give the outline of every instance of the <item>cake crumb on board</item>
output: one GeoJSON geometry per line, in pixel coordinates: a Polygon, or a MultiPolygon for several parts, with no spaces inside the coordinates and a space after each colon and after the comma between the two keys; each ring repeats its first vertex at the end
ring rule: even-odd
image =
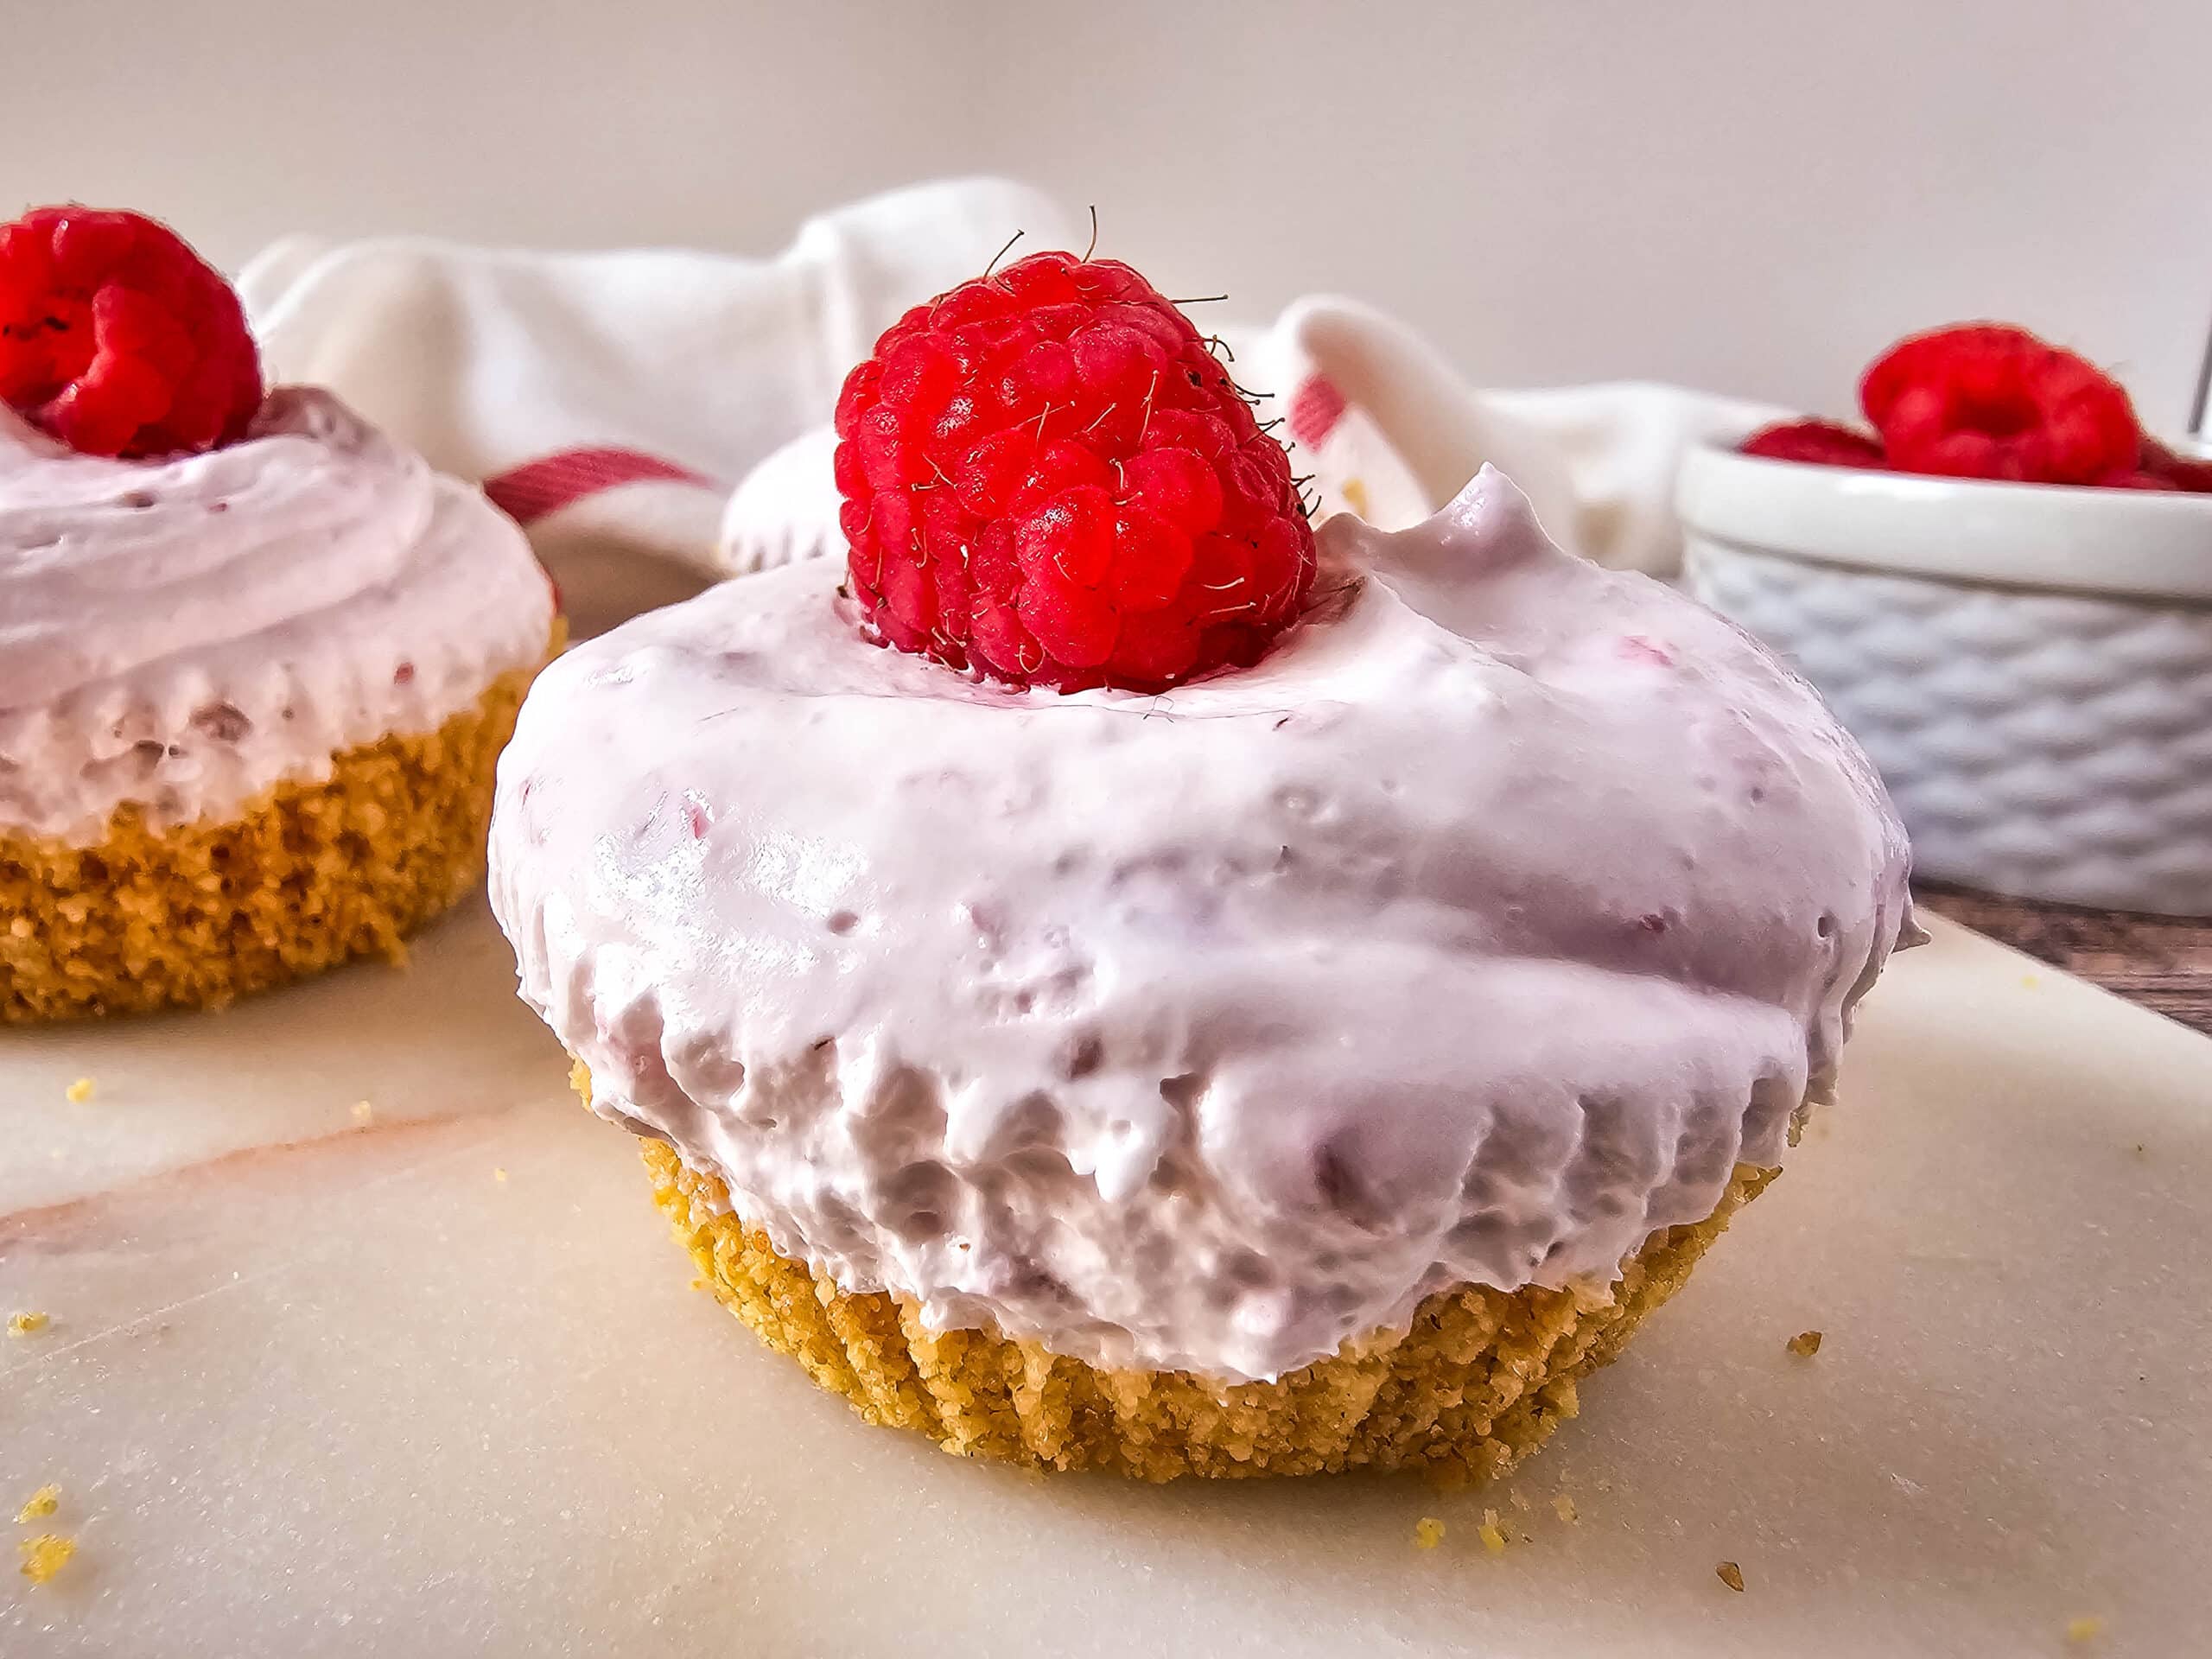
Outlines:
{"type": "Polygon", "coordinates": [[[1446,1524],[1441,1519],[1432,1516],[1423,1516],[1416,1523],[1414,1529],[1414,1541],[1416,1549],[1429,1550],[1435,1548],[1446,1535],[1446,1524]]]}
{"type": "Polygon", "coordinates": [[[373,1113],[372,1103],[365,1098],[353,1103],[350,1109],[352,1116],[356,1122],[365,1125],[371,1122],[373,1113]]]}
{"type": "Polygon", "coordinates": [[[1802,1357],[1811,1357],[1820,1351],[1823,1339],[1823,1332],[1818,1330],[1808,1330],[1791,1338],[1785,1345],[1789,1353],[1802,1357]]]}
{"type": "Polygon", "coordinates": [[[77,1546],[73,1539],[63,1535],[45,1534],[21,1541],[18,1548],[22,1558],[19,1572],[35,1585],[45,1583],[53,1578],[73,1555],[77,1546]]]}
{"type": "Polygon", "coordinates": [[[1578,1522],[1578,1511],[1572,1497],[1563,1493],[1554,1496],[1552,1501],[1554,1509],[1562,1522],[1571,1524],[1578,1522]]]}
{"type": "Polygon", "coordinates": [[[65,1090],[66,1098],[71,1104],[83,1104],[92,1100],[95,1089],[95,1080],[90,1076],[81,1076],[70,1084],[65,1090]]]}
{"type": "Polygon", "coordinates": [[[1486,1551],[1493,1554],[1503,1554],[1508,1542],[1499,1523],[1499,1511],[1494,1508],[1484,1509],[1483,1521],[1478,1530],[1478,1535],[1486,1551]]]}
{"type": "Polygon", "coordinates": [[[18,1523],[26,1523],[52,1516],[59,1507],[60,1490],[57,1484],[48,1484],[35,1492],[18,1511],[16,1519],[18,1523]]]}
{"type": "Polygon", "coordinates": [[[1732,1560],[1723,1560],[1718,1564],[1715,1569],[1717,1576],[1732,1591],[1741,1594],[1745,1589],[1745,1582],[1739,1565],[1732,1560]]]}
{"type": "Polygon", "coordinates": [[[42,1311],[29,1310],[13,1313],[7,1321],[8,1334],[11,1337],[21,1337],[35,1333],[46,1328],[50,1323],[50,1315],[42,1311]]]}
{"type": "Polygon", "coordinates": [[[2103,1632],[2104,1622],[2102,1618],[2094,1616],[2082,1616],[2071,1618],[2066,1627],[2066,1639],[2070,1644],[2082,1645],[2094,1641],[2103,1632]]]}

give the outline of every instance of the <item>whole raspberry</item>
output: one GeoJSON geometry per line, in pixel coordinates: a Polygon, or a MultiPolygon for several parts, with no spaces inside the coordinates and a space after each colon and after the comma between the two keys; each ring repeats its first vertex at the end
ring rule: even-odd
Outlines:
{"type": "Polygon", "coordinates": [[[1824,420],[1805,419],[1771,424],[1752,434],[1739,445],[1739,452],[1748,455],[1829,466],[1880,468],[1886,465],[1885,453],[1877,440],[1857,429],[1824,420]]]}
{"type": "Polygon", "coordinates": [[[1258,428],[1249,404],[1189,321],[1127,264],[1046,251],[910,310],[849,375],[837,404],[836,467],[853,597],[880,641],[1014,683],[1158,690],[1224,664],[1249,664],[1300,612],[1315,574],[1314,543],[1283,448],[1258,428]]]}
{"type": "Polygon", "coordinates": [[[263,399],[258,356],[236,296],[224,280],[168,228],[137,213],[58,207],[35,210],[0,228],[0,397],[28,420],[78,451],[105,455],[143,456],[203,449],[239,436],[263,399]]]}
{"type": "Polygon", "coordinates": [[[2009,324],[1979,323],[1956,326],[1908,338],[1894,346],[1869,368],[1861,384],[1861,405],[1878,429],[1891,463],[1906,471],[1954,476],[2059,484],[2089,484],[2135,468],[2143,436],[2125,390],[2087,360],[2009,324]]]}

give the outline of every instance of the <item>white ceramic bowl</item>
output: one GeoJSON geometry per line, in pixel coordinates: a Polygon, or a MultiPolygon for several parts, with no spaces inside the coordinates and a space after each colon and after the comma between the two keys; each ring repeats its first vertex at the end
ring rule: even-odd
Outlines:
{"type": "Polygon", "coordinates": [[[1687,455],[1677,494],[1691,591],[1781,651],[1821,690],[1879,766],[1912,836],[1917,874],[2018,896],[2180,915],[2212,916],[2212,496],[1954,480],[1770,461],[1705,446],[1687,455]]]}

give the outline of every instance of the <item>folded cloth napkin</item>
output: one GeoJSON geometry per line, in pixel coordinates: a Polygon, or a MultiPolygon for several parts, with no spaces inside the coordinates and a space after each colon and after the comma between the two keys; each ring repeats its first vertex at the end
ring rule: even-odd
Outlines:
{"type": "MultiPolygon", "coordinates": [[[[982,271],[1017,231],[1026,249],[1084,246],[1089,226],[1046,194],[1006,181],[976,179],[903,188],[809,219],[788,249],[767,260],[671,249],[558,254],[491,250],[416,238],[279,241],[242,272],[239,286],[275,376],[327,385],[451,473],[473,479],[524,524],[580,616],[626,615],[713,579],[841,550],[827,422],[844,372],[906,308],[982,271]]],[[[1414,523],[1447,500],[1484,461],[1513,475],[1562,542],[1602,563],[1668,574],[1680,559],[1669,498],[1681,451],[1700,438],[1739,436],[1777,410],[1666,386],[1622,384],[1533,391],[1476,391],[1405,326],[1354,302],[1319,296],[1296,302],[1270,327],[1223,327],[1241,382],[1262,393],[1326,512],[1351,509],[1389,529],[1414,523]]]]}

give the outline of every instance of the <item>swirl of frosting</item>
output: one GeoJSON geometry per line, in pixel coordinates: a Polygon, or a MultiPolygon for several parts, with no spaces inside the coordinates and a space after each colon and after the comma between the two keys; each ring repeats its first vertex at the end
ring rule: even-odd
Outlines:
{"type": "Polygon", "coordinates": [[[519,531],[472,486],[438,474],[321,391],[283,387],[269,395],[244,441],[203,454],[137,461],[77,454],[0,410],[0,829],[93,841],[117,807],[135,804],[156,827],[228,813],[276,781],[327,776],[334,753],[391,732],[426,731],[474,700],[496,675],[542,657],[552,620],[550,590],[519,531]]]}
{"type": "Polygon", "coordinates": [[[1322,601],[1257,666],[1151,696],[1009,691],[859,640],[818,565],[732,582],[578,648],[540,678],[503,762],[491,846],[493,906],[518,951],[522,992],[591,1069],[597,1108],[724,1179],[741,1215],[845,1287],[912,1297],[936,1328],[988,1327],[1092,1363],[1270,1378],[1405,1319],[1435,1289],[1607,1279],[1652,1230],[1709,1215],[1737,1162],[1777,1162],[1795,1113],[1829,1089],[1849,1007],[1910,925],[1905,837],[1872,767],[1809,689],[1731,626],[1648,578],[1600,570],[1550,545],[1517,491],[1487,467],[1444,514],[1397,536],[1339,517],[1323,529],[1322,601]]]}

